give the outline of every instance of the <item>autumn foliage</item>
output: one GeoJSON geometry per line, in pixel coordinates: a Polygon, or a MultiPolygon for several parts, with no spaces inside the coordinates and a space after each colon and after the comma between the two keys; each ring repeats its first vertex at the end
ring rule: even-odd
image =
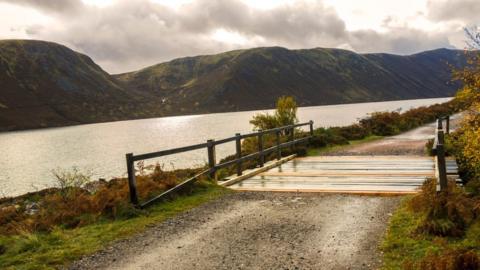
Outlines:
{"type": "MultiPolygon", "coordinates": [[[[141,210],[134,208],[129,202],[129,191],[127,182],[125,178],[119,178],[108,181],[101,180],[97,181],[90,181],[89,177],[75,170],[71,171],[56,171],[57,187],[42,191],[38,193],[29,194],[16,198],[4,199],[0,204],[0,234],[16,234],[30,232],[49,231],[56,226],[61,226],[67,228],[74,228],[93,223],[101,219],[116,219],[129,218],[141,214],[141,210]]],[[[160,165],[144,167],[140,162],[137,167],[137,185],[139,197],[145,200],[178,184],[183,179],[193,176],[198,171],[191,169],[168,171],[164,171],[160,165]]]]}

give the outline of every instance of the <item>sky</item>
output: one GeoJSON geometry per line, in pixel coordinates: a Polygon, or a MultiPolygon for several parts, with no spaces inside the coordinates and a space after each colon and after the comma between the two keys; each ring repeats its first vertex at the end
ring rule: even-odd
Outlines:
{"type": "Polygon", "coordinates": [[[230,50],[264,46],[280,46],[292,49],[321,47],[342,48],[361,53],[382,52],[405,55],[442,47],[463,49],[465,45],[464,28],[480,25],[480,0],[314,0],[0,0],[0,39],[36,39],[57,42],[89,56],[109,73],[127,72],[180,57],[217,53],[230,50]]]}

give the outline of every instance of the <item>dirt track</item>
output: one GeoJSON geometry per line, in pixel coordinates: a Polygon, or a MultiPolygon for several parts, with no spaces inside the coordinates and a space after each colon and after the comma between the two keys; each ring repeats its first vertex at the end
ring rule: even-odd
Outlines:
{"type": "MultiPolygon", "coordinates": [[[[262,269],[377,269],[381,264],[381,254],[378,249],[378,245],[384,233],[388,219],[398,204],[400,197],[381,197],[346,195],[293,193],[264,193],[238,192],[201,206],[162,223],[133,238],[117,242],[105,250],[83,259],[72,265],[71,269],[262,269]]],[[[432,136],[435,125],[428,125],[403,134],[339,150],[327,154],[336,155],[423,155],[426,140],[432,136]]]]}
{"type": "MultiPolygon", "coordinates": [[[[398,135],[389,137],[374,141],[360,144],[325,153],[325,155],[425,155],[425,145],[428,139],[433,139],[436,126],[436,123],[432,123],[398,135]]],[[[455,129],[461,118],[461,114],[453,115],[452,117],[450,125],[451,130],[455,129]]]]}
{"type": "Polygon", "coordinates": [[[399,197],[379,197],[282,193],[236,193],[192,210],[150,229],[137,237],[117,243],[110,248],[76,263],[71,269],[372,269],[380,266],[381,258],[377,250],[377,245],[385,229],[387,220],[399,201],[399,197]]]}

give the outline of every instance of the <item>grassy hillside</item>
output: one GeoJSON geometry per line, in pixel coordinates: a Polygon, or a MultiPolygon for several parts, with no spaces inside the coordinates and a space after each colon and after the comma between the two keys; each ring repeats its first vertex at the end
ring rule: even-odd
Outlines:
{"type": "Polygon", "coordinates": [[[449,83],[450,69],[446,62],[462,66],[465,56],[457,51],[441,49],[408,56],[401,56],[385,54],[357,54],[346,50],[326,49],[290,50],[278,47],[260,48],[233,51],[214,55],[181,58],[130,73],[111,75],[104,71],[87,56],[55,43],[29,40],[2,40],[0,46],[0,131],[46,127],[174,115],[272,108],[280,95],[293,95],[300,106],[451,96],[457,87],[449,83]]]}
{"type": "Polygon", "coordinates": [[[441,97],[453,95],[457,86],[450,84],[450,63],[456,66],[464,64],[465,59],[460,51],[441,49],[408,56],[401,56],[385,54],[357,54],[346,50],[320,48],[304,50],[289,50],[277,47],[233,51],[221,54],[183,58],[160,64],[137,71],[116,76],[127,88],[159,96],[164,100],[165,110],[172,114],[179,110],[190,112],[210,112],[268,108],[272,106],[279,95],[294,95],[300,106],[355,102],[441,97]]]}

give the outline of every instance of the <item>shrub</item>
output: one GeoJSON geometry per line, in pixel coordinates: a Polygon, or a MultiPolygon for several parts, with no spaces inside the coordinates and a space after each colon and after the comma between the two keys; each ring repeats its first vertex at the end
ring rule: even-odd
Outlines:
{"type": "Polygon", "coordinates": [[[462,236],[475,217],[475,201],[471,198],[461,189],[457,187],[455,181],[449,181],[447,190],[445,192],[437,193],[436,188],[436,180],[430,179],[423,184],[421,192],[410,201],[410,206],[413,211],[423,213],[425,217],[419,226],[417,232],[424,233],[440,236],[462,236]]]}
{"type": "Polygon", "coordinates": [[[439,254],[432,254],[428,255],[418,262],[414,263],[411,261],[407,261],[405,264],[404,269],[410,269],[433,270],[475,270],[480,269],[480,259],[478,255],[474,250],[463,249],[448,249],[444,251],[439,254]]]}
{"type": "Polygon", "coordinates": [[[433,149],[434,139],[431,139],[427,140],[427,141],[425,145],[425,150],[427,155],[430,156],[434,156],[433,149]]]}
{"type": "Polygon", "coordinates": [[[368,118],[360,119],[360,124],[364,129],[368,130],[373,134],[377,135],[384,136],[394,135],[400,132],[400,128],[398,126],[400,122],[400,113],[396,112],[373,112],[368,118]]]}
{"type": "Polygon", "coordinates": [[[267,114],[256,114],[250,122],[254,127],[255,130],[263,130],[290,125],[297,123],[298,121],[296,113],[297,113],[297,105],[293,97],[287,96],[282,96],[277,100],[276,109],[274,115],[267,114]]]}
{"type": "Polygon", "coordinates": [[[319,128],[314,131],[314,137],[311,141],[311,145],[317,147],[322,147],[330,145],[341,145],[348,144],[348,140],[344,137],[339,134],[339,129],[333,128],[325,129],[327,128],[319,128]]]}
{"type": "Polygon", "coordinates": [[[365,128],[358,124],[354,124],[349,126],[341,127],[336,127],[330,128],[333,132],[337,133],[339,136],[343,137],[348,140],[360,140],[368,136],[369,135],[369,131],[365,128]]]}
{"type": "MultiPolygon", "coordinates": [[[[129,192],[127,180],[123,178],[113,179],[109,181],[99,181],[87,182],[90,178],[76,169],[71,171],[56,170],[54,175],[58,181],[57,187],[46,192],[36,195],[36,211],[28,213],[27,206],[32,204],[30,197],[17,199],[13,204],[7,201],[0,205],[0,234],[17,234],[25,232],[33,232],[50,231],[57,226],[72,228],[78,227],[93,223],[102,218],[115,219],[121,219],[134,217],[145,213],[129,204],[129,192]]],[[[191,177],[199,171],[194,169],[187,169],[171,171],[164,171],[159,164],[152,166],[144,166],[138,163],[137,188],[140,199],[146,200],[174,186],[184,179],[191,177]]],[[[186,193],[191,192],[193,186],[182,191],[186,193]]]]}

